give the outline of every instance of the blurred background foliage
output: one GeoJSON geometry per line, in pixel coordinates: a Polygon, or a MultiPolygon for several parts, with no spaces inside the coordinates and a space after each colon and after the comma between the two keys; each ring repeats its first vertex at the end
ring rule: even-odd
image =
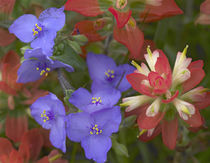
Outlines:
{"type": "MultiPolygon", "coordinates": [[[[160,135],[148,143],[141,142],[137,140],[138,128],[134,126],[134,117],[125,118],[118,134],[113,135],[113,147],[108,154],[108,162],[117,163],[129,163],[133,162],[138,163],[170,162],[179,163],[199,163],[197,162],[206,163],[210,162],[210,129],[210,108],[200,111],[204,118],[207,129],[200,130],[198,133],[188,133],[181,147],[179,144],[179,138],[178,141],[176,150],[172,151],[166,148],[163,143],[160,135]]],[[[155,41],[156,48],[162,49],[168,57],[172,67],[175,61],[176,55],[178,51],[182,51],[186,45],[189,45],[187,56],[192,57],[194,61],[200,59],[204,60],[204,68],[206,75],[201,84],[205,87],[210,88],[210,70],[209,66],[210,62],[210,26],[195,24],[195,21],[200,12],[200,5],[204,0],[176,0],[176,2],[180,8],[184,11],[183,15],[167,18],[154,23],[138,23],[139,28],[143,31],[145,38],[155,41]]],[[[75,89],[82,87],[89,87],[91,82],[90,80],[85,62],[71,47],[63,45],[58,38],[59,45],[54,46],[56,58],[73,66],[76,70],[73,74],[65,73],[65,74],[69,81],[75,89]]],[[[9,26],[13,20],[24,14],[29,13],[37,15],[44,9],[51,7],[60,7],[65,4],[65,0],[16,0],[15,6],[11,15],[0,15],[0,27],[4,28],[9,26]]],[[[114,58],[117,63],[124,63],[129,61],[127,55],[128,51],[126,47],[112,39],[108,47],[108,55],[114,58]]],[[[70,162],[85,163],[90,161],[85,159],[84,153],[79,144],[68,141],[68,149],[64,157],[70,160],[70,162]]],[[[96,20],[96,18],[86,17],[74,12],[66,11],[66,25],[62,31],[66,35],[70,34],[73,30],[75,24],[82,20],[96,20]]],[[[63,93],[58,81],[56,72],[53,72],[41,85],[41,89],[47,90],[54,93],[58,96],[63,97],[63,93]]],[[[21,57],[21,48],[26,45],[18,40],[14,42],[7,47],[0,47],[0,55],[1,57],[6,54],[9,50],[15,50],[21,57]]],[[[102,53],[107,50],[106,40],[100,42],[90,43],[86,49],[87,51],[91,51],[97,53],[102,53]]],[[[113,29],[113,24],[108,24],[104,29],[100,31],[101,34],[106,35],[110,39],[113,29]]],[[[142,10],[143,6],[140,4],[135,3],[130,5],[132,10],[134,11],[132,16],[137,20],[139,19],[135,11],[142,10]]],[[[15,113],[20,112],[21,109],[25,109],[18,100],[22,100],[19,97],[15,102],[18,110],[14,111],[15,113]]],[[[30,129],[37,125],[34,120],[30,119],[29,123],[30,129]]],[[[4,106],[5,94],[1,93],[1,106],[4,106]]],[[[112,17],[111,13],[106,13],[99,17],[112,17]]],[[[0,115],[0,120],[4,122],[4,117],[6,113],[0,115]]],[[[179,133],[186,133],[185,129],[179,130],[179,133]]],[[[0,136],[6,136],[2,129],[0,136]]],[[[48,151],[43,151],[41,155],[45,155],[48,151]]]]}

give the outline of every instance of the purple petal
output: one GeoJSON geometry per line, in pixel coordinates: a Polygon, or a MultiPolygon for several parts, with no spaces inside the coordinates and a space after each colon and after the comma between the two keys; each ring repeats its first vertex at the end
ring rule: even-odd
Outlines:
{"type": "Polygon", "coordinates": [[[103,55],[97,55],[92,53],[88,53],[87,56],[87,64],[90,76],[93,81],[95,81],[108,82],[105,79],[105,72],[109,70],[107,69],[114,70],[117,68],[115,63],[113,59],[107,56],[103,55]]]}
{"type": "Polygon", "coordinates": [[[102,130],[102,134],[108,136],[109,136],[113,133],[117,132],[119,128],[119,126],[121,122],[121,118],[120,107],[118,106],[116,106],[110,109],[104,109],[97,112],[92,113],[92,115],[91,115],[94,119],[96,124],[100,126],[102,130]]]}
{"type": "Polygon", "coordinates": [[[84,138],[89,135],[90,135],[90,132],[91,124],[93,124],[93,121],[89,114],[84,112],[80,112],[78,113],[74,113],[70,114],[66,117],[67,121],[67,135],[70,140],[77,142],[79,142],[84,138]]]}
{"type": "Polygon", "coordinates": [[[33,32],[33,28],[34,28],[36,23],[38,22],[37,18],[33,15],[29,14],[24,14],[26,15],[23,15],[14,21],[12,25],[9,28],[9,32],[15,34],[17,38],[18,38],[23,42],[27,43],[32,41],[34,38],[33,32]]]}
{"type": "Polygon", "coordinates": [[[39,34],[41,35],[38,35],[36,39],[31,42],[31,47],[34,48],[42,48],[43,53],[48,56],[52,56],[53,52],[54,40],[56,36],[56,32],[54,31],[41,31],[43,32],[39,34]]]}
{"type": "Polygon", "coordinates": [[[54,147],[61,149],[65,154],[66,150],[66,135],[65,124],[64,117],[58,116],[56,117],[56,121],[53,125],[50,132],[50,140],[53,146],[56,146],[54,147]]]}
{"type": "Polygon", "coordinates": [[[110,149],[112,145],[111,139],[109,137],[105,136],[92,135],[94,136],[89,136],[82,140],[81,145],[84,149],[85,151],[86,158],[91,159],[92,159],[98,163],[105,162],[107,158],[107,153],[110,149]]]}
{"type": "Polygon", "coordinates": [[[90,104],[92,96],[87,90],[83,88],[80,88],[78,89],[74,92],[73,93],[69,100],[69,102],[73,104],[75,106],[81,110],[84,110],[82,111],[86,110],[87,106],[90,104]]]}
{"type": "Polygon", "coordinates": [[[63,68],[64,68],[69,72],[73,72],[74,70],[75,69],[71,66],[62,62],[56,60],[53,62],[52,69],[63,68]]]}
{"type": "Polygon", "coordinates": [[[24,54],[24,59],[37,58],[40,60],[45,60],[46,58],[50,59],[44,54],[43,53],[41,48],[37,48],[35,49],[27,49],[24,54]]]}
{"type": "Polygon", "coordinates": [[[49,8],[45,10],[40,14],[39,18],[39,22],[43,25],[45,29],[49,30],[58,31],[63,28],[63,27],[65,24],[65,18],[64,7],[58,9],[56,8],[49,8]]]}
{"type": "Polygon", "coordinates": [[[123,75],[124,73],[123,79],[122,79],[118,88],[121,92],[123,92],[130,88],[131,86],[127,80],[126,77],[126,75],[133,73],[135,69],[134,67],[129,65],[130,64],[122,64],[124,65],[119,65],[118,68],[119,71],[120,69],[120,74],[123,75]]]}
{"type": "Polygon", "coordinates": [[[18,70],[18,77],[17,82],[19,83],[23,83],[32,82],[37,80],[41,78],[40,72],[36,70],[37,65],[39,62],[40,61],[33,59],[29,59],[31,60],[26,60],[23,62],[18,70]]]}

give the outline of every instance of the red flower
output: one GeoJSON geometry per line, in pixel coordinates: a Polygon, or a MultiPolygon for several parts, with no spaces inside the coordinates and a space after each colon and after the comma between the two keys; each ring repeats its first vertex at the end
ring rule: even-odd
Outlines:
{"type": "Polygon", "coordinates": [[[1,62],[2,82],[1,80],[0,83],[0,90],[1,90],[8,94],[15,95],[16,95],[16,92],[21,89],[22,84],[18,83],[16,83],[17,75],[17,71],[20,65],[20,57],[13,51],[9,51],[3,58],[1,62]]]}
{"type": "Polygon", "coordinates": [[[93,16],[93,17],[103,14],[103,10],[102,12],[98,3],[98,0],[68,0],[65,5],[65,10],[68,10],[77,12],[85,16],[93,16]]]}
{"type": "Polygon", "coordinates": [[[140,13],[140,19],[145,22],[152,22],[160,20],[164,18],[173,16],[183,14],[183,11],[178,7],[174,1],[175,0],[162,0],[162,4],[159,6],[147,5],[142,13],[140,13]]]}
{"type": "Polygon", "coordinates": [[[16,37],[12,34],[11,34],[6,30],[2,28],[0,28],[0,37],[1,35],[0,40],[0,46],[4,47],[5,46],[9,45],[10,44],[14,41],[15,41],[16,37]]]}
{"type": "Polygon", "coordinates": [[[207,89],[200,87],[194,88],[203,78],[205,74],[202,68],[204,63],[201,61],[196,61],[191,63],[191,58],[186,58],[187,46],[182,53],[178,52],[174,68],[172,74],[170,66],[166,57],[161,50],[157,50],[152,53],[149,49],[145,57],[149,67],[144,64],[139,65],[133,61],[133,65],[135,65],[137,69],[134,73],[127,75],[127,79],[134,89],[144,95],[124,98],[123,101],[122,106],[127,106],[126,111],[133,112],[128,115],[137,114],[137,121],[140,131],[140,140],[147,141],[159,134],[161,127],[163,142],[170,149],[174,149],[176,145],[176,141],[178,128],[178,116],[187,123],[190,128],[198,128],[202,125],[204,121],[199,112],[199,109],[210,105],[210,103],[205,99],[209,98],[209,92],[207,93],[207,89]],[[183,87],[183,92],[178,88],[181,86],[183,87]],[[204,103],[204,106],[200,103],[204,103]]]}
{"type": "Polygon", "coordinates": [[[144,35],[142,31],[136,26],[136,23],[134,19],[132,18],[130,18],[127,24],[125,29],[123,28],[114,27],[114,33],[113,31],[114,39],[116,40],[127,47],[130,52],[130,56],[128,57],[135,59],[141,58],[142,53],[141,53],[144,42],[144,35]]]}
{"type": "Polygon", "coordinates": [[[199,16],[195,22],[196,23],[207,25],[210,24],[210,0],[207,0],[203,2],[200,7],[200,12],[201,12],[199,16]]]}
{"type": "Polygon", "coordinates": [[[12,117],[9,115],[7,115],[5,124],[5,128],[6,136],[15,142],[20,142],[21,139],[23,134],[28,130],[28,121],[26,116],[12,117]]]}
{"type": "Polygon", "coordinates": [[[123,28],[130,18],[132,13],[132,12],[133,11],[129,10],[125,12],[122,12],[117,10],[112,7],[111,6],[108,10],[113,14],[115,18],[117,23],[117,27],[119,28],[123,28]]]}
{"type": "Polygon", "coordinates": [[[76,24],[74,28],[73,35],[79,34],[83,34],[87,37],[89,42],[91,42],[100,41],[105,39],[105,37],[100,36],[97,32],[99,29],[103,28],[104,24],[105,26],[105,20],[103,19],[99,19],[95,21],[86,20],[82,21],[81,21],[76,24]]]}

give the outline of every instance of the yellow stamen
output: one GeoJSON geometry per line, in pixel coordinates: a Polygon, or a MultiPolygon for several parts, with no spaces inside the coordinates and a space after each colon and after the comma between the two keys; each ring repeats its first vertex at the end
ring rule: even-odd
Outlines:
{"type": "Polygon", "coordinates": [[[188,115],[191,115],[187,107],[186,106],[182,106],[182,110],[181,108],[182,112],[183,112],[188,115]]]}
{"type": "Polygon", "coordinates": [[[186,47],[184,49],[180,58],[181,61],[183,61],[186,57],[187,50],[189,46],[187,44],[186,47]]]}
{"type": "Polygon", "coordinates": [[[147,47],[147,52],[150,58],[151,56],[152,58],[152,53],[150,49],[150,46],[147,47]]]}
{"type": "Polygon", "coordinates": [[[141,72],[143,70],[140,65],[133,60],[132,60],[131,64],[137,68],[137,70],[141,72]]]}
{"type": "Polygon", "coordinates": [[[137,137],[138,138],[146,132],[148,131],[146,129],[142,129],[137,137]]]}

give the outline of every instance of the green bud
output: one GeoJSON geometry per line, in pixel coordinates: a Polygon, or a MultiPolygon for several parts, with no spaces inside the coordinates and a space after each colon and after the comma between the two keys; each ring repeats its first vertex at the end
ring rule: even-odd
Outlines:
{"type": "Polygon", "coordinates": [[[88,41],[87,37],[84,35],[75,35],[73,36],[72,37],[73,41],[75,41],[81,46],[85,45],[88,41]]]}
{"type": "Polygon", "coordinates": [[[20,49],[21,53],[21,54],[25,55],[24,54],[27,49],[31,49],[30,45],[27,45],[25,46],[20,49]]]}
{"type": "Polygon", "coordinates": [[[75,41],[68,40],[68,45],[72,47],[71,48],[78,54],[81,54],[82,52],[82,51],[79,44],[75,41]]]}

